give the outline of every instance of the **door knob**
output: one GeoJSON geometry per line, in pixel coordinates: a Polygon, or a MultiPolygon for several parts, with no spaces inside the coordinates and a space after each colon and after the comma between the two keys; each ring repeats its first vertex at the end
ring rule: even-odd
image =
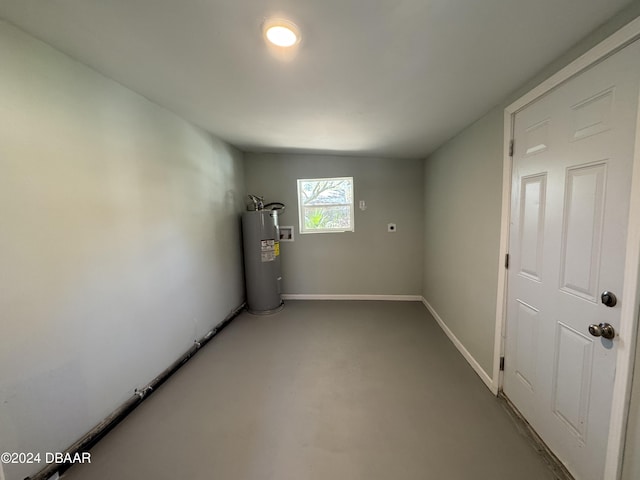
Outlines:
{"type": "Polygon", "coordinates": [[[602,336],[602,328],[598,325],[594,324],[590,324],[588,328],[589,332],[592,336],[598,337],[602,336]]]}
{"type": "Polygon", "coordinates": [[[604,305],[608,307],[614,307],[617,303],[617,299],[614,293],[607,291],[603,291],[601,295],[601,300],[604,305]]]}
{"type": "Polygon", "coordinates": [[[600,323],[599,325],[593,324],[589,325],[588,330],[591,335],[597,337],[602,337],[608,339],[613,339],[615,336],[615,330],[613,326],[607,323],[600,323]]]}

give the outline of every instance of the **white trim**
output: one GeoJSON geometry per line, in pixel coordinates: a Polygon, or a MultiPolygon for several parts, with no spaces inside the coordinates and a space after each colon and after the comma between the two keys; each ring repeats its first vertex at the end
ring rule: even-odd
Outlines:
{"type": "Polygon", "coordinates": [[[419,295],[382,295],[360,294],[282,294],[283,300],[362,300],[385,301],[422,301],[422,297],[419,295]]]}
{"type": "MultiPolygon", "coordinates": [[[[620,479],[622,464],[632,378],[632,369],[636,344],[636,321],[640,296],[638,280],[640,257],[640,177],[640,123],[637,126],[629,220],[623,295],[626,300],[621,312],[618,352],[616,368],[617,373],[614,383],[608,444],[605,465],[605,480],[620,479]]],[[[512,163],[508,153],[512,132],[512,123],[515,113],[569,79],[628,44],[640,37],[640,17],[638,17],[562,69],[532,90],[508,106],[505,110],[504,133],[505,131],[502,207],[498,288],[497,293],[496,326],[495,345],[501,345],[494,353],[493,382],[501,389],[503,379],[496,367],[496,363],[504,351],[503,339],[505,327],[507,293],[506,288],[506,273],[504,267],[504,257],[508,249],[509,225],[510,220],[511,170],[512,163]]]]}
{"type": "Polygon", "coordinates": [[[510,152],[513,129],[513,114],[505,110],[504,115],[503,154],[503,179],[501,225],[499,252],[496,310],[496,318],[494,342],[493,376],[493,383],[497,384],[496,394],[502,386],[503,374],[500,370],[500,360],[504,353],[505,325],[506,318],[507,270],[505,266],[505,260],[509,247],[509,236],[511,196],[511,183],[512,165],[510,152]]]}
{"type": "Polygon", "coordinates": [[[422,302],[429,311],[443,331],[463,356],[489,389],[490,389],[492,393],[497,394],[498,390],[498,386],[475,359],[458,338],[452,332],[433,308],[424,297],[421,297],[422,302]]]}

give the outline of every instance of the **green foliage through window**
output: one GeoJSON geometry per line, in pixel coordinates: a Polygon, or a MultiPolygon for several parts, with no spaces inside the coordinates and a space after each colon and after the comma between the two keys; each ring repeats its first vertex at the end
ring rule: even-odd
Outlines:
{"type": "Polygon", "coordinates": [[[300,229],[301,233],[353,231],[353,178],[348,176],[343,178],[307,179],[298,180],[298,196],[300,223],[300,229]]]}

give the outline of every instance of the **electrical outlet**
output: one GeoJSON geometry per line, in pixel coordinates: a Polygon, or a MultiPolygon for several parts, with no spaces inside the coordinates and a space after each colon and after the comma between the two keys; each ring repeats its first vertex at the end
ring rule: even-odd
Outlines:
{"type": "Polygon", "coordinates": [[[395,223],[389,223],[387,226],[387,231],[390,232],[396,232],[397,228],[395,223]]]}

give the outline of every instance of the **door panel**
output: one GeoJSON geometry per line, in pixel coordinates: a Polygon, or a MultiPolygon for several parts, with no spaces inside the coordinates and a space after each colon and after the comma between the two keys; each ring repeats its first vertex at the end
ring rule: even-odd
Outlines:
{"type": "Polygon", "coordinates": [[[538,310],[518,300],[518,308],[516,321],[515,323],[517,331],[516,335],[517,339],[517,343],[515,363],[515,373],[525,388],[533,392],[535,388],[536,381],[536,377],[535,373],[539,319],[538,318],[538,310]]]}
{"type": "Polygon", "coordinates": [[[562,238],[561,270],[561,289],[567,292],[575,294],[593,302],[597,299],[597,284],[601,255],[601,245],[605,191],[606,163],[600,163],[595,165],[581,166],[568,169],[565,192],[564,215],[564,222],[562,238]]]}
{"type": "Polygon", "coordinates": [[[590,324],[608,323],[617,329],[619,324],[628,214],[637,108],[640,82],[640,42],[636,42],[563,84],[515,114],[510,242],[509,247],[512,267],[508,272],[504,392],[577,479],[599,480],[603,477],[618,340],[592,337],[587,330],[590,324]],[[610,309],[600,302],[600,294],[604,289],[618,294],[618,305],[610,309]]]}
{"type": "Polygon", "coordinates": [[[553,413],[563,421],[571,433],[584,443],[586,428],[586,421],[588,414],[593,348],[593,343],[592,339],[559,321],[558,326],[553,391],[553,413]]]}
{"type": "Polygon", "coordinates": [[[610,128],[609,121],[613,104],[613,98],[614,88],[610,88],[606,90],[580,102],[572,107],[573,113],[573,122],[574,128],[573,139],[577,140],[606,131],[610,128]]]}
{"type": "Polygon", "coordinates": [[[521,184],[520,240],[520,274],[527,276],[533,280],[540,280],[540,274],[542,263],[542,250],[544,235],[544,221],[546,186],[546,173],[522,178],[521,184]]]}
{"type": "Polygon", "coordinates": [[[528,156],[540,153],[546,150],[548,145],[549,123],[549,119],[544,120],[531,126],[526,129],[525,138],[525,156],[528,156]]]}

